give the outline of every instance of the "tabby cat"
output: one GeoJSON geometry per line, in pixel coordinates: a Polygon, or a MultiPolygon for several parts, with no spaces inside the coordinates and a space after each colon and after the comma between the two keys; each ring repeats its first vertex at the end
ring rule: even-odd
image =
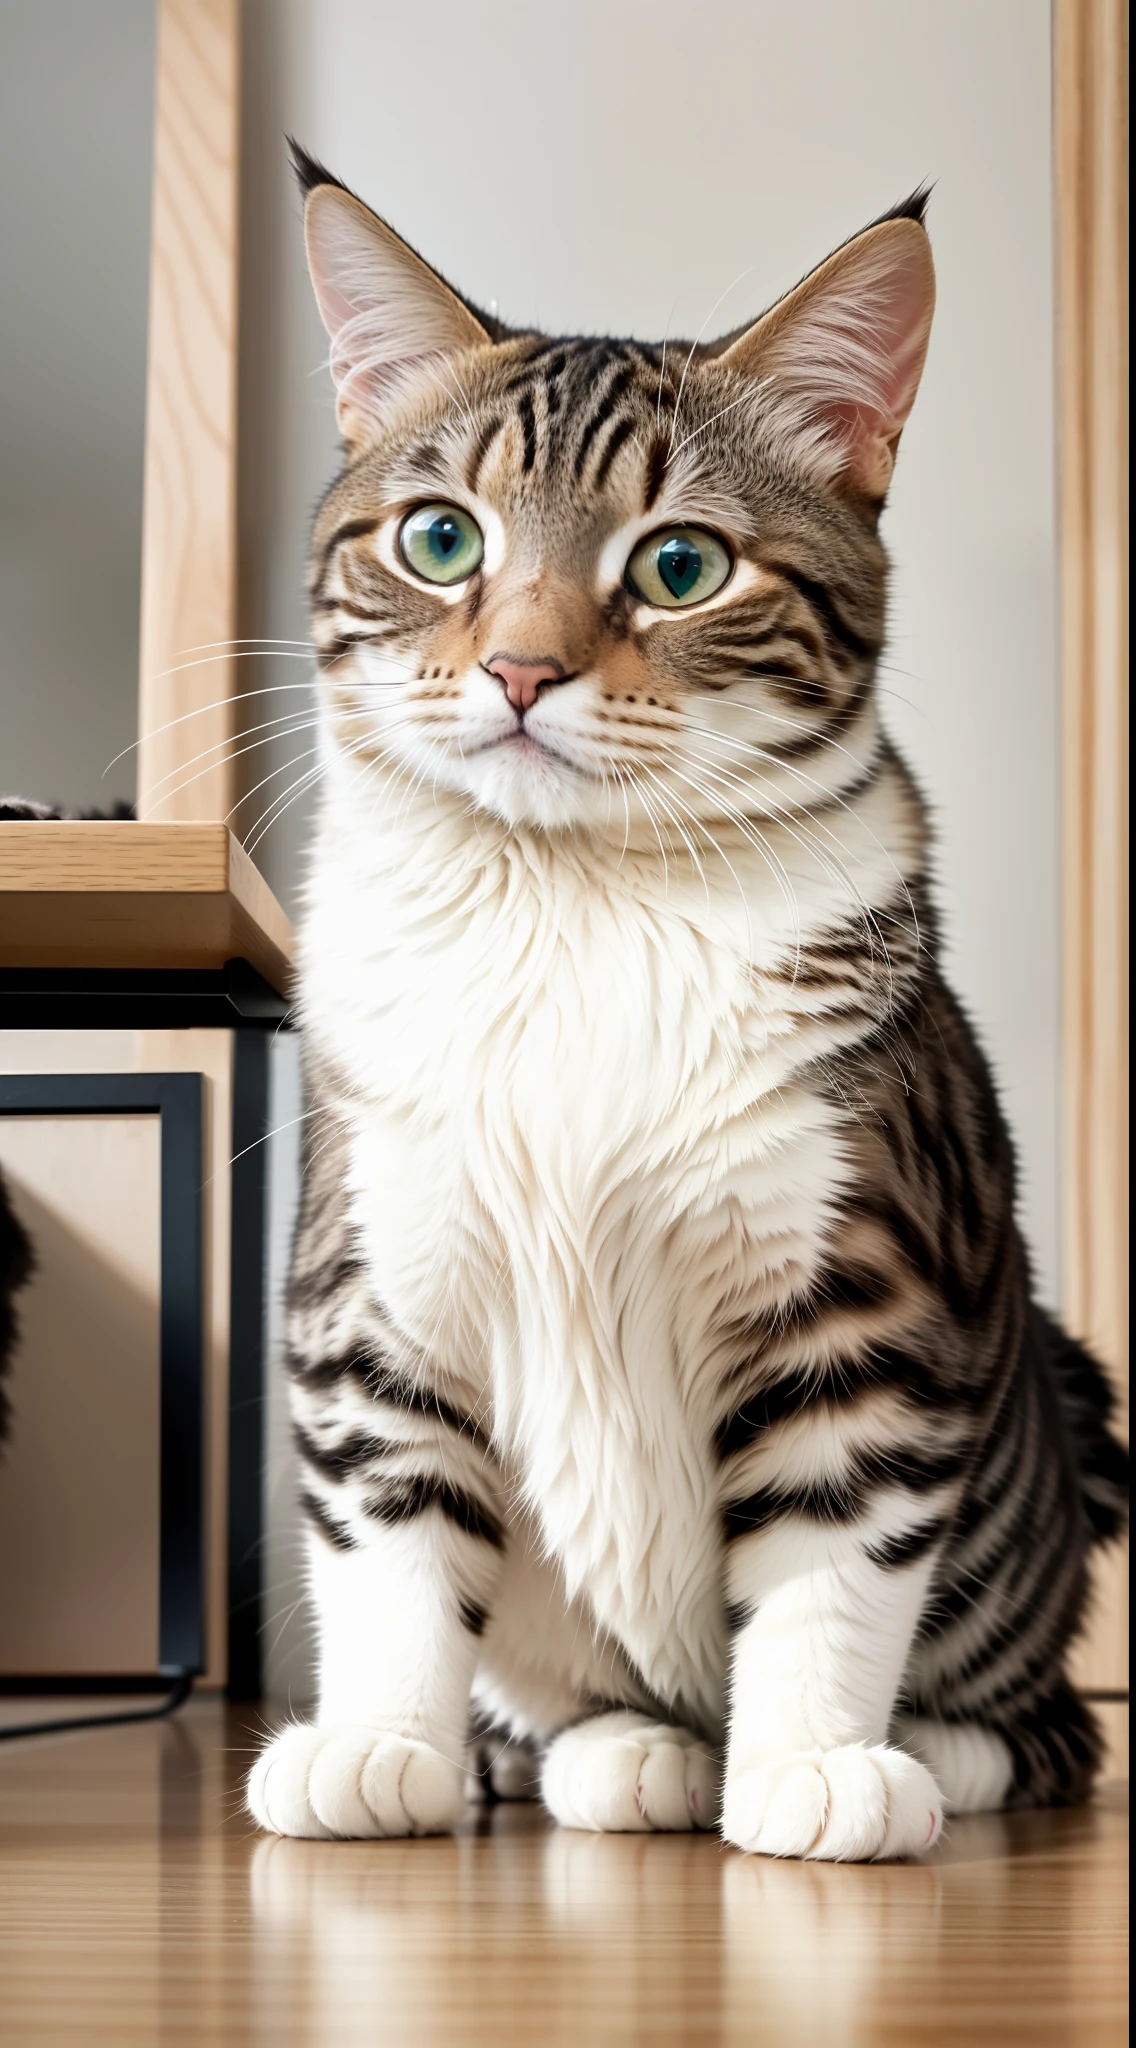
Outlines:
{"type": "Polygon", "coordinates": [[[300,154],[310,272],[326,328],[346,455],[315,522],[310,595],[319,658],[324,792],[302,930],[300,999],[310,1099],[303,1193],[290,1288],[288,1362],[319,1649],[318,1712],[268,1743],[249,1778],[249,1808],[264,1828],[299,1836],[389,1836],[447,1830],[460,1819],[470,1712],[540,1749],[543,1800],[563,1825],[598,1830],[713,1828],[745,1851],[834,1859],[905,1856],[934,1843],[945,1811],[1080,1800],[1094,1775],[1099,1737],[1065,1674],[1093,1543],[1121,1527],[1125,1471],[1101,1371],[1035,1304],[1014,1212],[1013,1151],[982,1054],[938,967],[925,806],[879,723],[874,678],[885,634],[887,565],[878,520],[926,352],[935,284],[921,194],[855,236],[756,322],[703,347],[547,337],[479,313],[320,165],[300,154]]]}

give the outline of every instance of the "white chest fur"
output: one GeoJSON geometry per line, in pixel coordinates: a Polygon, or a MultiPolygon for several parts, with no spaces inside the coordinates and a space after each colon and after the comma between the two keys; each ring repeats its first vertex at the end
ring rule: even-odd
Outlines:
{"type": "Polygon", "coordinates": [[[711,1442],[711,1399],[728,1320],[757,1312],[815,1269],[842,1169],[839,1120],[829,1100],[793,1078],[807,1055],[796,1018],[778,1007],[759,969],[792,953],[796,919],[832,923],[824,876],[801,876],[792,911],[760,870],[740,889],[735,872],[663,877],[658,856],[579,856],[486,830],[484,841],[434,815],[418,836],[324,837],[305,934],[305,1017],[315,1041],[350,1087],[355,1196],[379,1295],[403,1330],[491,1405],[495,1440],[575,1591],[583,1591],[662,1696],[714,1715],[722,1665],[717,1522],[711,1442]]]}

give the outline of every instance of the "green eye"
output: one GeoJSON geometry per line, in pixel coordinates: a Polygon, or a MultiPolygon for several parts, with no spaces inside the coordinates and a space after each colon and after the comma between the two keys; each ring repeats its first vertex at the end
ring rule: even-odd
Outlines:
{"type": "Polygon", "coordinates": [[[640,543],[631,555],[626,572],[630,588],[652,605],[674,608],[694,605],[712,596],[725,584],[733,567],[731,556],[722,542],[704,529],[681,528],[654,534],[640,543]]]}
{"type": "Polygon", "coordinates": [[[481,563],[484,549],[483,537],[477,524],[467,513],[455,506],[439,504],[423,507],[407,516],[399,530],[399,548],[406,565],[425,581],[446,585],[457,583],[470,577],[481,563]]]}

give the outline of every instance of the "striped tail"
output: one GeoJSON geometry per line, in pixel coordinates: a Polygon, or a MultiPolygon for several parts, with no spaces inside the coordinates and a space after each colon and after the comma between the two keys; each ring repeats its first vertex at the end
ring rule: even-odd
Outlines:
{"type": "Polygon", "coordinates": [[[1122,1535],[1128,1524],[1129,1454],[1112,1431],[1117,1401],[1104,1371],[1089,1351],[1069,1335],[1040,1307],[1031,1305],[1026,1341],[1035,1345],[1056,1387],[1060,1406],[1075,1452],[1080,1495],[1094,1543],[1108,1542],[1122,1535]]]}

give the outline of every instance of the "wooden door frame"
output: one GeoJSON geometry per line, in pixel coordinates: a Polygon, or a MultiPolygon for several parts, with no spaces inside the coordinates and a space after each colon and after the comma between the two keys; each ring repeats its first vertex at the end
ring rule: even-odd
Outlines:
{"type": "Polygon", "coordinates": [[[236,795],[233,748],[237,694],[237,446],[240,0],[157,0],[158,12],[143,511],[137,816],[157,823],[227,820],[236,795]]]}
{"type": "MultiPolygon", "coordinates": [[[[240,0],[158,0],[142,545],[137,817],[155,825],[227,822],[237,794],[233,755],[237,708],[237,467],[240,0]]],[[[249,1331],[249,1303],[260,1304],[259,1263],[245,1240],[259,1214],[256,1185],[243,1191],[247,1214],[233,1216],[242,1170],[233,1157],[245,1147],[255,1175],[263,1172],[263,1146],[252,1151],[246,1125],[250,1103],[239,1098],[239,1033],[224,1029],[138,1031],[135,1055],[141,1068],[192,1066],[206,1076],[206,1132],[211,1161],[205,1184],[206,1459],[205,1482],[206,1631],[205,1686],[253,1690],[259,1622],[259,1541],[248,1520],[259,1513],[259,1401],[248,1385],[260,1372],[259,1335],[249,1331]],[[245,1601],[235,1657],[232,1607],[238,1583],[245,1601]],[[248,1412],[237,1417],[234,1449],[233,1388],[248,1400],[248,1412]],[[231,1517],[230,1494],[243,1484],[244,1516],[231,1517]],[[239,1537],[250,1558],[233,1560],[232,1538],[239,1537]]],[[[173,856],[183,865],[189,842],[173,856]]]]}
{"type": "MultiPolygon", "coordinates": [[[[1128,32],[1125,0],[1053,0],[1053,50],[1062,734],[1064,1311],[1071,1328],[1091,1343],[1111,1372],[1126,1412],[1128,1373],[1128,399],[1127,228],[1128,32]]],[[[1101,1562],[1093,1621],[1079,1661],[1082,1684],[1106,1691],[1127,1686],[1127,1561],[1117,1555],[1101,1562]]]]}

